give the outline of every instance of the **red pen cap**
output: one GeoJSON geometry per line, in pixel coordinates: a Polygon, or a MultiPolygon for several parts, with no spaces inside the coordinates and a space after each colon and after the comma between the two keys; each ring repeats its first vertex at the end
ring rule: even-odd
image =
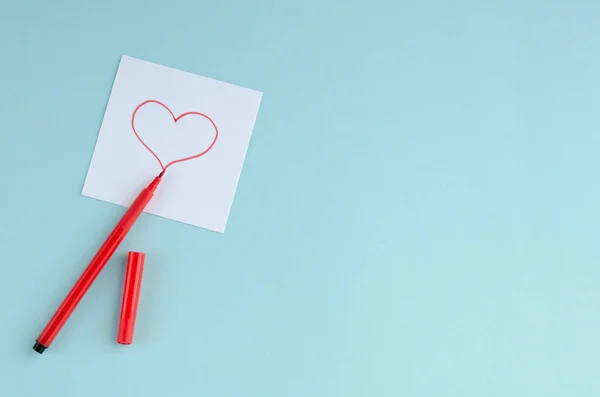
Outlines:
{"type": "Polygon", "coordinates": [[[117,339],[118,344],[130,344],[132,343],[139,297],[145,258],[145,254],[140,252],[129,252],[128,255],[121,310],[117,339]]]}

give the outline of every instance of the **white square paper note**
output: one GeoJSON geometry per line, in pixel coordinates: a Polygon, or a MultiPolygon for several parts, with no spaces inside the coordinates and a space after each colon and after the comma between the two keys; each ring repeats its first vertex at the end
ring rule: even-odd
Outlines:
{"type": "Polygon", "coordinates": [[[260,92],[129,57],[122,56],[83,189],[83,195],[123,206],[129,206],[141,190],[165,168],[165,173],[153,199],[144,212],[219,232],[224,232],[262,96],[260,92]]]}

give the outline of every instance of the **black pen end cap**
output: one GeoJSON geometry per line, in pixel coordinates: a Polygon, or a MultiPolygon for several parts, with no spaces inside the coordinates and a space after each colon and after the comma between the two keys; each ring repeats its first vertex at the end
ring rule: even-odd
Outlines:
{"type": "Polygon", "coordinates": [[[43,345],[36,340],[36,342],[34,346],[33,347],[33,351],[34,349],[37,353],[42,354],[47,348],[47,347],[43,345]]]}

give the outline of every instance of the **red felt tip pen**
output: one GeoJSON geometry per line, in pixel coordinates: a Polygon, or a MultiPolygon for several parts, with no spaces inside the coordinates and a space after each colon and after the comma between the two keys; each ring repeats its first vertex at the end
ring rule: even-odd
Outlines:
{"type": "Polygon", "coordinates": [[[85,294],[127,234],[141,213],[153,197],[154,193],[162,179],[164,170],[144,189],[140,193],[118,223],[80,277],[70,291],[44,329],[37,339],[33,349],[40,354],[44,352],[51,344],[85,294]]]}

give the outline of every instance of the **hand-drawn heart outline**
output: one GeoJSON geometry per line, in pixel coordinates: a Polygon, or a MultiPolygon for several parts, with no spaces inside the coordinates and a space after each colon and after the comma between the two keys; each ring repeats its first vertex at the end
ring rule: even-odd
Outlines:
{"type": "Polygon", "coordinates": [[[216,143],[219,134],[218,129],[215,123],[208,115],[198,112],[192,111],[183,113],[176,117],[167,105],[157,100],[151,99],[143,102],[137,106],[133,112],[131,120],[131,126],[134,133],[137,138],[141,143],[158,161],[162,169],[162,173],[166,172],[167,168],[174,164],[194,159],[202,156],[210,151],[216,143]],[[184,117],[191,115],[197,115],[205,118],[211,123],[215,130],[215,137],[211,144],[203,151],[197,154],[187,157],[171,161],[165,167],[157,154],[145,143],[136,130],[135,125],[135,118],[138,111],[144,106],[151,103],[158,104],[168,111],[175,123],[184,117]]]}

